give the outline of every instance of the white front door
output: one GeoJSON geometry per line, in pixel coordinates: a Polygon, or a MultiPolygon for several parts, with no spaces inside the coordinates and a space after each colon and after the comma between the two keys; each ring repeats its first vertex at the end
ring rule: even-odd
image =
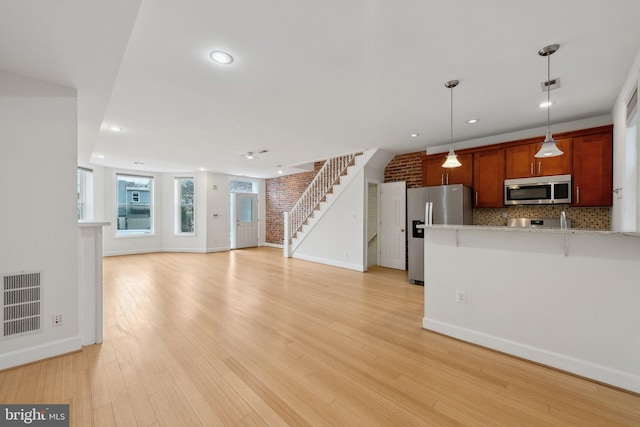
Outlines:
{"type": "Polygon", "coordinates": [[[231,248],[242,248],[258,246],[259,233],[258,232],[259,227],[258,208],[258,194],[232,193],[232,197],[236,199],[233,207],[235,212],[234,224],[232,224],[232,237],[231,248]]]}
{"type": "Polygon", "coordinates": [[[396,182],[380,184],[380,239],[379,243],[380,257],[379,261],[381,266],[391,268],[406,270],[406,248],[405,244],[406,238],[406,182],[402,182],[396,182]]]}

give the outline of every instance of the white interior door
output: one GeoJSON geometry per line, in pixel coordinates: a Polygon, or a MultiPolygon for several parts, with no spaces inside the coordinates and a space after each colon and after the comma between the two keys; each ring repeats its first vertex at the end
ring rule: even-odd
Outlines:
{"type": "Polygon", "coordinates": [[[380,185],[380,238],[379,242],[380,258],[380,265],[384,267],[406,270],[406,250],[405,246],[406,236],[406,182],[402,182],[384,183],[380,185]]]}
{"type": "Polygon", "coordinates": [[[259,233],[258,202],[258,194],[235,193],[235,232],[232,236],[235,234],[235,246],[232,241],[232,247],[239,248],[253,247],[258,246],[259,233]]]}

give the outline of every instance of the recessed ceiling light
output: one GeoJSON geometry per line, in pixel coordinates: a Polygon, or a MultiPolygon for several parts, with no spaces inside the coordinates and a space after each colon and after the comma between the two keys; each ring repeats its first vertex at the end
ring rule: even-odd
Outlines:
{"type": "Polygon", "coordinates": [[[233,63],[234,59],[229,53],[222,51],[211,51],[209,55],[210,59],[215,62],[219,64],[227,65],[233,63]]]}
{"type": "Polygon", "coordinates": [[[105,156],[101,154],[97,156],[98,158],[103,159],[105,158],[105,156]]]}
{"type": "Polygon", "coordinates": [[[199,170],[202,171],[206,171],[206,168],[204,167],[200,167],[199,170]]]}
{"type": "Polygon", "coordinates": [[[471,119],[466,122],[469,124],[475,124],[480,120],[476,119],[471,119]]]}
{"type": "Polygon", "coordinates": [[[109,129],[110,130],[114,132],[121,132],[122,130],[122,128],[117,126],[110,126],[109,129]]]}
{"type": "Polygon", "coordinates": [[[539,104],[540,109],[541,108],[547,108],[553,105],[553,101],[546,101],[539,104]]]}
{"type": "Polygon", "coordinates": [[[144,165],[144,163],[142,162],[134,161],[133,164],[138,165],[144,165]]]}
{"type": "Polygon", "coordinates": [[[281,165],[277,165],[278,170],[277,172],[278,174],[282,174],[283,172],[282,167],[281,165]]]}
{"type": "Polygon", "coordinates": [[[252,152],[247,152],[245,156],[248,159],[254,159],[255,157],[254,158],[254,153],[252,152]]]}
{"type": "Polygon", "coordinates": [[[410,137],[415,138],[419,136],[419,133],[412,133],[410,136],[410,137]]]}

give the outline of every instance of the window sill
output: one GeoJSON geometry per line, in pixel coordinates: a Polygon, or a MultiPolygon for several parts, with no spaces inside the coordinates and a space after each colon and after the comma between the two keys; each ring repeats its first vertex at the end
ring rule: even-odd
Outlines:
{"type": "Polygon", "coordinates": [[[138,238],[151,237],[155,237],[155,233],[151,232],[143,232],[135,231],[124,232],[120,231],[115,233],[115,238],[138,238]]]}

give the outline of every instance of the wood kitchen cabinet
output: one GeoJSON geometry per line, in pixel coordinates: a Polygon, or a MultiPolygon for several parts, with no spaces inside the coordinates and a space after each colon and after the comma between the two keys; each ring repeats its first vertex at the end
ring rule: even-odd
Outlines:
{"type": "Polygon", "coordinates": [[[556,139],[558,148],[565,153],[561,156],[545,158],[536,158],[535,155],[541,147],[542,142],[538,142],[507,147],[505,152],[506,158],[506,170],[505,179],[570,174],[572,169],[572,138],[566,138],[564,139],[556,139]]]}
{"type": "Polygon", "coordinates": [[[572,205],[579,207],[612,206],[613,166],[612,131],[573,138],[573,186],[572,205]]]}
{"type": "Polygon", "coordinates": [[[498,148],[484,151],[480,151],[473,154],[474,163],[473,168],[474,199],[473,200],[475,208],[495,208],[504,207],[505,152],[504,148],[498,148]]]}
{"type": "Polygon", "coordinates": [[[428,156],[422,163],[422,186],[431,186],[453,184],[462,184],[471,187],[473,184],[473,154],[459,154],[458,159],[463,166],[455,168],[443,168],[442,166],[447,154],[439,154],[428,156]]]}

